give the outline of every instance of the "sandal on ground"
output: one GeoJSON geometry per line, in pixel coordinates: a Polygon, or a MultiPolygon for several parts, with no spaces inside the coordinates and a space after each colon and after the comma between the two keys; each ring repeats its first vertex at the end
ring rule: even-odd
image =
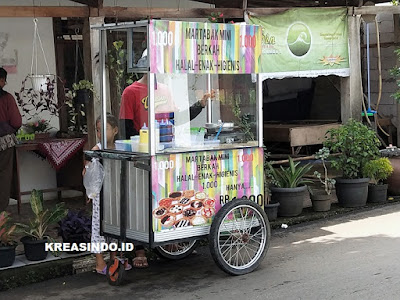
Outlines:
{"type": "Polygon", "coordinates": [[[130,264],[129,263],[127,259],[124,263],[124,267],[125,271],[128,271],[132,269],[132,265],[130,264]]]}
{"type": "Polygon", "coordinates": [[[96,272],[101,275],[106,275],[107,271],[107,266],[105,266],[101,271],[96,268],[96,272]]]}
{"type": "Polygon", "coordinates": [[[149,266],[147,260],[148,259],[144,256],[141,256],[133,258],[132,263],[133,261],[133,266],[136,268],[147,268],[149,266]]]}

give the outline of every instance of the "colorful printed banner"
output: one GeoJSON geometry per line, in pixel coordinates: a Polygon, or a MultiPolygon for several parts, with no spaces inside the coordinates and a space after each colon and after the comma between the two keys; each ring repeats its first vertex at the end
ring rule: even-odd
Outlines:
{"type": "Polygon", "coordinates": [[[264,206],[263,153],[263,148],[247,148],[232,150],[195,152],[153,156],[152,161],[152,167],[153,231],[157,232],[191,226],[206,226],[211,224],[213,217],[223,204],[235,198],[245,197],[256,202],[262,207],[264,206]]]}
{"type": "Polygon", "coordinates": [[[263,79],[270,78],[299,77],[316,77],[322,75],[328,75],[349,76],[348,28],[347,23],[347,8],[330,9],[324,8],[299,8],[289,10],[279,14],[272,15],[261,17],[249,17],[250,24],[262,25],[262,50],[260,70],[263,79]]]}
{"type": "Polygon", "coordinates": [[[261,31],[258,26],[241,24],[204,23],[188,22],[183,22],[160,20],[151,20],[149,31],[150,37],[150,71],[153,73],[192,73],[229,74],[258,73],[258,69],[261,52],[261,31]]]}

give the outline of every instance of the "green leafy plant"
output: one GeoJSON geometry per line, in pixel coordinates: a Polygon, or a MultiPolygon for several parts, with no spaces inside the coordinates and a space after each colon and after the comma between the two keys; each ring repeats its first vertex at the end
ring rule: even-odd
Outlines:
{"type": "Polygon", "coordinates": [[[29,133],[43,133],[48,131],[51,127],[49,121],[43,119],[41,120],[25,123],[24,126],[28,132],[29,133]]]}
{"type": "MultiPolygon", "coordinates": [[[[399,104],[400,102],[400,67],[395,67],[390,70],[390,74],[396,81],[396,82],[398,89],[392,96],[399,104]]],[[[400,62],[400,49],[397,49],[394,51],[396,55],[399,62],[400,62]]]]}
{"type": "Polygon", "coordinates": [[[126,63],[127,55],[126,51],[123,47],[125,42],[121,40],[113,41],[113,48],[108,51],[108,63],[111,69],[114,73],[114,79],[116,84],[117,92],[119,97],[121,96],[123,91],[126,86],[132,84],[134,81],[133,76],[135,75],[127,72],[126,67],[126,63]]]}
{"type": "MultiPolygon", "coordinates": [[[[235,94],[231,97],[228,97],[226,102],[230,104],[232,108],[232,112],[237,119],[237,123],[239,127],[241,132],[244,133],[244,138],[246,142],[255,140],[255,135],[251,120],[251,114],[242,112],[242,95],[240,92],[235,94]]],[[[252,89],[248,91],[249,99],[250,104],[255,104],[256,99],[255,90],[252,89]]]]}
{"type": "Polygon", "coordinates": [[[343,172],[343,177],[349,179],[362,178],[362,168],[368,161],[377,158],[379,155],[379,150],[380,142],[375,132],[356,120],[350,119],[346,124],[334,129],[328,130],[324,144],[330,151],[332,153],[340,153],[331,163],[334,168],[343,172]]]}
{"type": "Polygon", "coordinates": [[[322,180],[322,175],[318,171],[314,171],[314,175],[318,178],[324,187],[325,192],[329,195],[331,194],[334,186],[336,182],[336,180],[328,177],[328,170],[326,165],[326,161],[331,153],[327,147],[323,147],[315,154],[315,158],[321,160],[324,168],[324,177],[322,180]]]}
{"type": "Polygon", "coordinates": [[[222,19],[224,15],[222,14],[224,13],[218,12],[212,12],[208,18],[208,20],[212,23],[216,23],[220,21],[220,19],[222,19]]]}
{"type": "Polygon", "coordinates": [[[30,201],[31,208],[34,214],[33,218],[29,220],[29,224],[16,223],[18,230],[23,233],[36,240],[42,240],[45,238],[51,239],[46,233],[49,225],[55,224],[65,217],[69,211],[64,207],[64,203],[60,203],[56,204],[55,208],[51,210],[47,209],[44,209],[43,200],[43,192],[39,190],[32,190],[31,194],[30,201]]]}
{"type": "Polygon", "coordinates": [[[370,178],[373,184],[377,185],[378,184],[382,184],[384,180],[386,180],[393,172],[393,168],[388,158],[384,157],[376,159],[367,162],[364,166],[363,168],[363,172],[364,176],[370,178]]]}
{"type": "Polygon", "coordinates": [[[16,228],[16,224],[10,225],[11,220],[8,213],[4,211],[0,213],[0,247],[4,247],[11,246],[15,244],[14,237],[14,232],[16,228]]]}
{"type": "Polygon", "coordinates": [[[67,111],[69,116],[68,119],[68,129],[73,132],[86,133],[88,127],[79,120],[86,117],[85,110],[85,104],[81,103],[77,103],[76,98],[79,91],[86,91],[92,94],[94,98],[99,99],[94,89],[94,86],[92,82],[84,79],[72,85],[72,89],[66,93],[66,99],[65,103],[68,107],[67,111]]]}
{"type": "Polygon", "coordinates": [[[29,121],[38,117],[43,111],[48,111],[51,116],[58,116],[60,108],[63,104],[58,103],[58,100],[55,93],[56,83],[56,79],[48,77],[46,79],[45,88],[39,91],[35,91],[28,83],[30,79],[29,75],[22,81],[22,85],[19,92],[15,92],[16,100],[22,111],[22,115],[29,121]]]}
{"type": "Polygon", "coordinates": [[[300,162],[295,163],[291,157],[289,157],[289,166],[285,168],[281,165],[280,168],[275,168],[269,163],[267,164],[268,168],[266,174],[270,179],[272,184],[277,187],[284,188],[293,188],[309,183],[313,182],[310,180],[303,179],[304,175],[310,171],[312,167],[310,164],[306,164],[300,167],[300,162]]]}

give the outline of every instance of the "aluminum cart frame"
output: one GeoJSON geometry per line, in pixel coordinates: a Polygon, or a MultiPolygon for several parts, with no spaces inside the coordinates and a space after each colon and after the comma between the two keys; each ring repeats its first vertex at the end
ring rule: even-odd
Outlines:
{"type": "MultiPolygon", "coordinates": [[[[106,174],[101,197],[101,229],[103,235],[146,245],[157,250],[162,257],[173,259],[180,259],[190,254],[196,246],[199,239],[208,237],[211,253],[217,265],[224,271],[233,275],[247,274],[257,268],[266,254],[270,239],[270,226],[266,215],[263,210],[263,165],[262,88],[260,79],[255,68],[245,74],[255,73],[256,85],[256,119],[259,125],[256,134],[257,142],[237,149],[231,147],[196,150],[187,149],[170,153],[157,153],[155,135],[154,89],[155,77],[155,65],[143,68],[135,66],[133,48],[128,50],[127,62],[129,71],[148,74],[149,120],[149,153],[125,152],[106,149],[106,141],[102,138],[102,151],[85,151],[89,157],[101,158],[106,174]],[[155,189],[157,178],[164,178],[159,176],[157,166],[166,162],[173,156],[185,157],[186,161],[197,160],[197,156],[208,157],[215,160],[219,159],[229,161],[236,158],[244,160],[234,174],[240,174],[242,168],[249,172],[254,186],[245,187],[243,182],[239,182],[239,177],[229,180],[234,183],[242,184],[242,188],[254,193],[254,195],[244,194],[236,199],[219,193],[219,198],[215,199],[203,192],[203,188],[199,189],[191,188],[187,191],[175,191],[170,187],[163,189],[163,196],[170,204],[187,197],[187,203],[193,203],[200,226],[188,221],[191,226],[180,228],[173,226],[166,229],[154,213],[159,205],[161,215],[165,213],[165,208],[161,206],[155,189]],[[254,155],[255,162],[246,160],[254,155]],[[207,199],[208,206],[204,204],[207,199]],[[203,213],[207,207],[207,213],[203,213]]],[[[152,21],[105,25],[91,28],[99,30],[100,46],[100,66],[102,70],[101,91],[100,96],[102,103],[102,120],[106,116],[107,104],[105,100],[107,82],[105,62],[107,31],[114,30],[127,32],[128,46],[132,43],[133,32],[146,32],[148,55],[152,61],[153,46],[150,41],[150,31],[154,34],[157,24],[170,21],[152,21]]],[[[254,40],[261,38],[261,31],[254,25],[219,24],[225,30],[252,32],[254,40]]],[[[211,124],[211,100],[209,99],[207,122],[211,124]]],[[[106,122],[102,121],[102,137],[106,136],[106,122]]],[[[208,28],[218,24],[193,23],[208,28]]],[[[123,273],[121,269],[119,278],[110,282],[120,282],[123,273]]],[[[243,63],[248,64],[243,56],[237,60],[242,59],[243,63]]],[[[262,52],[257,48],[248,50],[258,52],[262,52]]],[[[181,22],[190,27],[191,22],[181,22]]],[[[208,80],[208,90],[212,89],[208,80]]],[[[172,172],[172,170],[163,170],[163,172],[172,172]]],[[[161,169],[168,169],[167,165],[161,169]]]]}

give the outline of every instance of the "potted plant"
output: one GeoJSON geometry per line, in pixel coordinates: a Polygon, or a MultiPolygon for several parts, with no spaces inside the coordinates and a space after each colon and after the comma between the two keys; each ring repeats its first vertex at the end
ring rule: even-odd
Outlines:
{"type": "Polygon", "coordinates": [[[87,133],[86,114],[86,109],[85,105],[89,103],[93,96],[97,99],[93,83],[87,80],[80,80],[79,82],[73,83],[72,88],[66,93],[65,102],[67,106],[68,120],[68,129],[71,134],[80,136],[87,133]]]}
{"type": "Polygon", "coordinates": [[[35,216],[30,220],[28,226],[27,224],[17,223],[17,226],[21,232],[27,235],[20,239],[24,245],[25,255],[27,259],[33,261],[42,260],[47,257],[47,253],[45,250],[45,245],[46,241],[51,239],[46,233],[49,225],[55,224],[67,215],[68,210],[64,208],[64,203],[60,203],[56,204],[55,208],[51,210],[47,209],[44,209],[43,200],[43,195],[42,191],[36,190],[32,190],[30,200],[31,208],[35,216]]]}
{"type": "Polygon", "coordinates": [[[270,164],[268,164],[267,177],[269,177],[272,185],[270,188],[271,192],[271,197],[272,203],[280,203],[278,210],[278,215],[287,217],[300,215],[302,213],[304,197],[304,193],[307,192],[307,188],[306,183],[311,183],[311,181],[303,179],[303,176],[311,170],[312,166],[308,164],[301,166],[299,161],[295,163],[291,157],[289,157],[289,166],[285,168],[281,165],[280,168],[275,168],[270,164]]]}
{"type": "Polygon", "coordinates": [[[58,231],[58,235],[62,237],[64,243],[68,243],[70,244],[77,243],[75,244],[84,243],[89,243],[91,240],[91,219],[84,210],[76,211],[69,210],[67,215],[57,223],[59,224],[58,231]]]}
{"type": "Polygon", "coordinates": [[[371,180],[368,189],[368,202],[377,203],[383,203],[387,201],[387,196],[388,184],[384,184],[384,180],[386,180],[393,172],[393,168],[388,158],[382,157],[377,159],[369,161],[364,165],[363,169],[363,173],[365,177],[369,177],[371,180]]]}
{"type": "Polygon", "coordinates": [[[325,160],[326,161],[330,154],[329,148],[323,147],[314,155],[316,159],[321,159],[324,170],[324,177],[317,171],[314,172],[314,176],[318,178],[324,189],[309,189],[310,191],[311,198],[313,209],[318,212],[325,211],[329,211],[331,206],[332,198],[332,193],[336,180],[328,177],[328,171],[325,160]]]}
{"type": "Polygon", "coordinates": [[[49,132],[48,132],[51,127],[49,121],[42,119],[43,120],[38,120],[24,124],[24,127],[27,133],[32,134],[34,134],[34,138],[36,139],[40,139],[47,138],[50,136],[49,132]]]}
{"type": "Polygon", "coordinates": [[[84,104],[89,103],[89,102],[91,98],[91,93],[94,93],[94,87],[92,82],[87,80],[81,80],[77,83],[73,83],[72,88],[66,95],[66,97],[70,99],[74,99],[75,104],[84,104]]]}
{"type": "Polygon", "coordinates": [[[4,211],[0,213],[0,268],[11,266],[15,260],[15,249],[17,245],[16,241],[14,239],[13,235],[16,228],[16,224],[12,225],[10,223],[10,218],[7,212],[4,211]]]}
{"type": "Polygon", "coordinates": [[[332,166],[343,173],[343,177],[337,178],[335,186],[339,204],[344,207],[357,207],[366,205],[368,193],[368,183],[370,179],[363,177],[362,169],[367,162],[378,157],[380,141],[377,137],[375,132],[358,121],[350,119],[346,124],[334,129],[328,130],[324,146],[329,149],[331,153],[338,153],[338,156],[331,162],[332,166]]]}
{"type": "Polygon", "coordinates": [[[16,100],[21,109],[23,117],[28,121],[37,119],[40,114],[45,111],[49,113],[51,117],[59,115],[59,111],[62,105],[59,103],[55,93],[56,83],[56,79],[47,77],[45,85],[46,87],[44,90],[43,88],[38,91],[26,84],[30,76],[28,76],[22,81],[22,85],[19,92],[15,92],[16,100]]]}

